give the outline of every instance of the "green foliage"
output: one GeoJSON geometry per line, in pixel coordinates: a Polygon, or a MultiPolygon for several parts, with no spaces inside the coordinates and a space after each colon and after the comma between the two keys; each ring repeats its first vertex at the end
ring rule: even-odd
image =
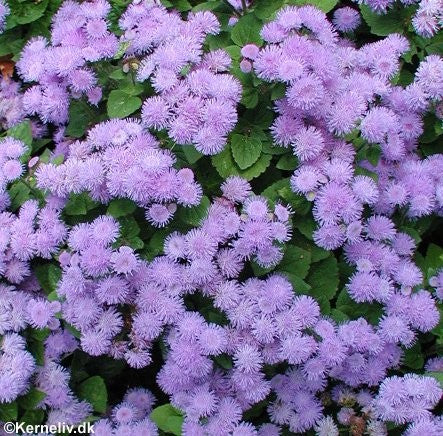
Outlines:
{"type": "Polygon", "coordinates": [[[412,7],[400,7],[396,9],[389,10],[386,14],[378,14],[372,11],[367,5],[361,4],[360,9],[363,18],[369,26],[373,35],[386,36],[392,33],[402,33],[407,26],[406,24],[411,17],[416,8],[412,7]]]}
{"type": "Polygon", "coordinates": [[[323,313],[327,314],[330,310],[330,301],[334,298],[337,291],[339,282],[337,261],[335,257],[331,255],[315,264],[311,268],[308,276],[306,280],[310,285],[312,287],[308,294],[316,299],[320,306],[323,313]]]}
{"type": "Polygon", "coordinates": [[[107,103],[107,113],[110,118],[123,118],[129,116],[141,107],[142,101],[139,97],[133,96],[121,90],[112,90],[109,95],[107,103]]]}
{"type": "Polygon", "coordinates": [[[251,136],[242,135],[238,134],[233,134],[231,138],[231,147],[232,155],[236,163],[241,170],[251,167],[259,158],[261,154],[262,150],[262,143],[261,139],[259,135],[251,134],[251,136]]]}
{"type": "Polygon", "coordinates": [[[181,430],[184,418],[181,412],[173,407],[168,403],[155,408],[150,415],[151,420],[157,425],[159,429],[167,433],[171,433],[175,435],[180,436],[181,434],[181,430]]]}
{"type": "Polygon", "coordinates": [[[210,201],[208,197],[203,196],[201,200],[199,205],[193,207],[187,208],[182,208],[178,211],[177,215],[179,220],[184,223],[191,226],[198,226],[201,222],[207,215],[207,212],[210,205],[210,201]]]}
{"type": "Polygon", "coordinates": [[[86,215],[90,210],[94,209],[97,205],[95,201],[90,198],[89,194],[85,193],[81,193],[79,194],[71,194],[69,199],[65,206],[64,211],[66,215],[75,215],[73,216],[82,215],[86,215]]]}
{"type": "Polygon", "coordinates": [[[237,22],[232,29],[231,34],[231,38],[234,43],[239,46],[242,47],[247,44],[252,43],[259,45],[263,44],[263,41],[260,35],[260,31],[262,26],[262,22],[253,15],[251,13],[240,18],[237,22]]]}
{"type": "Polygon", "coordinates": [[[93,407],[95,412],[104,413],[107,407],[108,395],[106,385],[102,377],[98,376],[92,376],[83,382],[79,385],[77,391],[79,398],[83,399],[89,402],[93,407]]]}
{"type": "Polygon", "coordinates": [[[18,407],[17,402],[13,401],[15,402],[9,403],[0,403],[0,421],[7,422],[13,422],[17,420],[18,414],[18,407]]]}
{"type": "Polygon", "coordinates": [[[19,405],[24,409],[29,410],[35,409],[42,400],[46,397],[46,393],[37,389],[33,387],[30,390],[27,394],[19,398],[18,401],[19,405]]]}
{"type": "Polygon", "coordinates": [[[243,170],[236,164],[232,155],[231,149],[228,145],[221,153],[212,157],[212,163],[221,177],[224,178],[234,175],[241,176],[247,180],[251,180],[259,176],[268,168],[271,162],[272,156],[264,153],[250,166],[247,169],[243,170]]]}
{"type": "Polygon", "coordinates": [[[97,119],[97,115],[95,111],[91,105],[82,100],[73,100],[70,105],[69,112],[69,122],[66,128],[66,135],[76,138],[81,138],[85,133],[88,127],[92,125],[97,119]]]}
{"type": "Polygon", "coordinates": [[[34,267],[34,272],[38,280],[40,285],[47,295],[56,290],[59,281],[61,277],[61,271],[60,267],[52,263],[47,263],[43,264],[39,264],[34,267]]]}
{"type": "Polygon", "coordinates": [[[289,0],[288,3],[291,4],[299,6],[306,5],[312,5],[317,7],[326,13],[332,10],[338,2],[338,0],[289,0]]]}
{"type": "Polygon", "coordinates": [[[137,209],[137,205],[131,200],[127,199],[115,199],[110,202],[107,211],[107,213],[115,218],[117,218],[131,214],[137,209]]]}

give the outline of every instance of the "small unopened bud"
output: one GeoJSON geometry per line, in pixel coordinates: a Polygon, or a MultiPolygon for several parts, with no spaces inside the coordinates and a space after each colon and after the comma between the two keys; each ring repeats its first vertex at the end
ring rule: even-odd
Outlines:
{"type": "Polygon", "coordinates": [[[247,73],[251,72],[252,68],[252,64],[249,60],[245,59],[243,59],[240,63],[240,69],[243,73],[247,73]]]}

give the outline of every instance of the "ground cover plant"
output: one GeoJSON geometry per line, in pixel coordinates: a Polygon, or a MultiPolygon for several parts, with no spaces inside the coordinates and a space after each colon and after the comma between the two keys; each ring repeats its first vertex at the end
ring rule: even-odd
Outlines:
{"type": "Polygon", "coordinates": [[[0,0],[0,422],[7,434],[5,423],[93,425],[95,435],[271,436],[304,434],[324,436],[443,435],[443,348],[443,124],[442,2],[438,0],[405,1],[269,0],[0,0]]]}

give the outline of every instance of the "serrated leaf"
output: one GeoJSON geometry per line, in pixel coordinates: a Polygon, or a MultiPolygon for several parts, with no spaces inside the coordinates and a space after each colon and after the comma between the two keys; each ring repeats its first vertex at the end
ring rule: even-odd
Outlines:
{"type": "Polygon", "coordinates": [[[237,134],[233,134],[231,138],[231,149],[233,157],[239,168],[243,170],[251,166],[259,159],[262,149],[262,144],[261,140],[258,136],[254,135],[249,136],[237,134]]]}
{"type": "Polygon", "coordinates": [[[194,226],[198,226],[201,222],[207,215],[208,210],[210,205],[210,201],[207,196],[203,196],[199,205],[189,208],[182,208],[178,211],[177,216],[181,221],[189,225],[194,226]]]}
{"type": "Polygon", "coordinates": [[[111,90],[107,103],[107,113],[110,118],[123,118],[128,116],[133,113],[140,108],[142,104],[142,100],[138,97],[130,95],[120,90],[111,90]]]}
{"type": "Polygon", "coordinates": [[[275,12],[283,6],[285,0],[261,0],[257,2],[254,10],[255,15],[260,19],[269,21],[272,17],[275,12]]]}
{"type": "Polygon", "coordinates": [[[335,257],[331,256],[312,265],[306,280],[312,287],[308,294],[316,299],[322,309],[322,313],[328,313],[330,309],[330,301],[335,295],[337,291],[339,282],[337,261],[335,257]]]}
{"type": "Polygon", "coordinates": [[[247,180],[251,180],[263,173],[270,164],[272,156],[267,154],[261,154],[260,158],[250,167],[246,170],[242,170],[236,165],[231,153],[230,147],[226,147],[224,151],[212,157],[212,163],[221,177],[226,178],[232,175],[239,175],[247,180]]]}
{"type": "Polygon", "coordinates": [[[17,402],[13,401],[15,402],[9,403],[0,403],[0,421],[7,422],[13,422],[17,420],[18,414],[18,407],[17,402]]]}
{"type": "Polygon", "coordinates": [[[180,411],[169,404],[164,404],[164,405],[157,407],[152,411],[150,415],[150,419],[157,425],[159,429],[165,432],[175,434],[173,435],[180,436],[181,434],[181,430],[184,418],[180,411]]]}
{"type": "Polygon", "coordinates": [[[80,100],[73,100],[70,105],[69,112],[69,122],[66,128],[65,134],[71,137],[78,138],[82,137],[85,133],[89,125],[93,123],[96,118],[96,114],[92,107],[84,101],[80,100]]]}
{"type": "Polygon", "coordinates": [[[363,18],[370,28],[372,33],[379,36],[386,36],[392,33],[403,33],[406,19],[411,16],[414,10],[414,7],[406,7],[399,9],[391,9],[385,14],[378,14],[372,11],[368,5],[360,4],[360,10],[363,18]]]}
{"type": "Polygon", "coordinates": [[[424,364],[424,358],[421,351],[421,347],[419,342],[416,342],[413,346],[409,348],[404,350],[404,354],[403,358],[402,363],[406,366],[413,369],[421,369],[424,364]]]}
{"type": "Polygon", "coordinates": [[[423,375],[435,378],[440,384],[440,385],[443,390],[443,372],[431,371],[433,372],[427,372],[423,375]]]}
{"type": "Polygon", "coordinates": [[[231,38],[234,43],[239,46],[242,47],[247,44],[252,43],[259,45],[263,43],[260,33],[262,25],[261,21],[252,14],[247,14],[239,19],[232,29],[231,34],[231,38]]]}
{"type": "Polygon", "coordinates": [[[37,20],[43,16],[50,0],[43,0],[38,3],[30,1],[20,2],[10,2],[11,12],[10,14],[11,18],[8,22],[7,29],[12,28],[18,25],[22,25],[31,23],[37,20]]]}
{"type": "Polygon", "coordinates": [[[37,389],[33,387],[32,387],[27,394],[26,394],[18,399],[18,402],[21,407],[27,410],[35,409],[42,400],[46,397],[46,393],[37,389]]]}
{"type": "Polygon", "coordinates": [[[37,425],[42,423],[45,415],[45,412],[41,409],[38,409],[34,410],[26,410],[26,412],[21,416],[20,421],[26,423],[26,425],[37,425]]]}
{"type": "Polygon", "coordinates": [[[282,272],[286,272],[294,275],[303,280],[307,275],[310,267],[311,261],[311,256],[310,252],[299,247],[292,245],[287,245],[284,255],[281,261],[276,270],[282,272]]]}
{"type": "Polygon", "coordinates": [[[87,213],[98,205],[98,203],[91,199],[87,192],[77,194],[71,194],[69,199],[65,206],[64,211],[67,215],[74,215],[72,216],[81,215],[86,215],[87,213]]]}
{"type": "Polygon", "coordinates": [[[17,210],[22,204],[30,198],[30,192],[31,192],[29,188],[26,184],[21,181],[18,181],[11,185],[8,191],[10,196],[11,204],[10,208],[13,212],[17,210]]]}
{"type": "Polygon", "coordinates": [[[111,201],[108,206],[107,213],[115,218],[117,218],[128,215],[132,213],[137,209],[137,205],[133,201],[129,199],[121,198],[123,199],[116,199],[111,201]]]}
{"type": "Polygon", "coordinates": [[[25,120],[8,129],[6,133],[7,135],[19,140],[26,144],[29,148],[32,143],[32,133],[31,124],[29,120],[25,120]]]}
{"type": "Polygon", "coordinates": [[[41,287],[45,292],[48,296],[52,292],[56,291],[57,286],[62,274],[60,267],[52,263],[48,263],[46,264],[39,264],[34,267],[34,272],[41,287]]]}
{"type": "Polygon", "coordinates": [[[184,154],[187,160],[190,164],[194,164],[195,163],[204,155],[197,150],[196,150],[194,146],[190,145],[183,145],[182,148],[184,154]]]}
{"type": "Polygon", "coordinates": [[[276,165],[277,168],[281,170],[295,170],[295,169],[298,165],[298,160],[295,156],[288,154],[281,156],[276,165]]]}
{"type": "Polygon", "coordinates": [[[106,411],[108,398],[107,389],[104,380],[99,376],[94,376],[89,378],[80,384],[78,388],[78,397],[90,403],[96,412],[103,413],[106,411]]]}
{"type": "Polygon", "coordinates": [[[338,0],[289,0],[288,2],[289,4],[293,4],[299,6],[307,5],[311,5],[315,6],[320,9],[324,12],[326,13],[332,10],[334,7],[338,2],[338,0]]]}

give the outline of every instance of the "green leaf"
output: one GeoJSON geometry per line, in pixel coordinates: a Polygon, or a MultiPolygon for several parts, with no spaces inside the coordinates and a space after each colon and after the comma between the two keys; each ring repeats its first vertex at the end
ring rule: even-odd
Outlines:
{"type": "Polygon", "coordinates": [[[332,10],[338,2],[338,0],[289,0],[288,2],[289,4],[293,4],[298,6],[307,5],[311,5],[315,6],[320,9],[324,12],[326,13],[332,10]]]}
{"type": "Polygon", "coordinates": [[[46,340],[47,338],[51,333],[51,332],[49,328],[41,328],[43,329],[37,328],[35,328],[31,330],[30,337],[38,341],[42,342],[46,340]]]}
{"type": "Polygon", "coordinates": [[[25,120],[7,130],[6,135],[12,137],[21,141],[27,145],[31,147],[32,141],[32,135],[31,124],[29,120],[25,120]]]}
{"type": "Polygon", "coordinates": [[[335,295],[337,291],[339,282],[337,261],[335,257],[331,256],[312,265],[306,280],[311,286],[312,289],[310,290],[309,295],[313,296],[319,303],[322,309],[325,309],[329,311],[329,302],[335,295]]]}
{"type": "Polygon", "coordinates": [[[372,146],[370,147],[369,147],[366,153],[366,157],[369,162],[374,166],[376,166],[377,165],[381,155],[381,150],[379,146],[372,146]]]}
{"type": "Polygon", "coordinates": [[[120,90],[111,90],[107,103],[107,111],[110,118],[123,118],[128,116],[133,113],[140,108],[142,104],[142,100],[138,97],[130,95],[120,90]]]}
{"type": "Polygon", "coordinates": [[[268,21],[272,18],[274,13],[283,6],[285,0],[261,0],[257,2],[256,1],[256,5],[254,9],[255,14],[259,19],[268,21]]]}
{"type": "Polygon", "coordinates": [[[181,436],[181,430],[184,418],[181,412],[172,406],[168,403],[161,406],[157,407],[152,411],[150,415],[150,419],[157,425],[159,429],[167,433],[171,433],[177,436],[181,436]]]}
{"type": "Polygon", "coordinates": [[[11,20],[8,20],[8,28],[14,27],[18,24],[19,25],[28,24],[35,21],[44,15],[46,9],[48,5],[49,0],[43,0],[40,2],[26,1],[22,2],[18,1],[10,2],[11,12],[11,20]]]}
{"type": "Polygon", "coordinates": [[[292,245],[287,245],[284,256],[277,269],[277,271],[283,272],[291,276],[295,276],[303,280],[307,275],[310,267],[311,261],[311,256],[310,252],[299,247],[292,245]]]}
{"type": "Polygon", "coordinates": [[[260,158],[250,167],[245,170],[242,170],[236,165],[231,153],[230,147],[226,147],[222,152],[212,157],[212,162],[221,177],[226,178],[232,175],[239,175],[247,180],[251,180],[263,173],[270,164],[272,156],[267,154],[261,154],[260,158]]]}
{"type": "Polygon", "coordinates": [[[124,199],[116,199],[111,201],[108,206],[107,213],[115,218],[117,218],[131,214],[137,209],[137,205],[131,200],[123,198],[124,199]]]}
{"type": "Polygon", "coordinates": [[[246,108],[251,109],[256,107],[258,103],[259,99],[259,95],[257,89],[250,87],[246,87],[246,85],[243,89],[241,104],[245,106],[246,108]]]}
{"type": "Polygon", "coordinates": [[[283,170],[293,170],[297,167],[298,163],[298,159],[294,156],[290,154],[284,154],[286,155],[281,156],[276,165],[277,168],[283,170]]]}
{"type": "Polygon", "coordinates": [[[207,215],[208,210],[210,205],[210,201],[207,196],[203,196],[199,205],[189,208],[182,208],[178,210],[177,216],[181,221],[189,225],[194,226],[198,226],[201,222],[207,215]]]}
{"type": "Polygon", "coordinates": [[[43,341],[35,340],[30,342],[29,341],[28,346],[29,350],[35,359],[37,365],[42,366],[43,366],[45,362],[45,358],[44,356],[45,352],[44,345],[43,341]]]}
{"type": "Polygon", "coordinates": [[[78,138],[82,137],[85,133],[89,125],[90,125],[94,122],[96,118],[96,114],[92,107],[84,101],[80,100],[72,100],[70,105],[69,112],[69,122],[66,129],[65,134],[71,137],[78,138]]]}
{"type": "Polygon", "coordinates": [[[187,160],[190,164],[194,164],[195,163],[204,155],[197,150],[196,150],[194,146],[190,145],[183,145],[182,148],[184,154],[187,160]]]}
{"type": "Polygon", "coordinates": [[[223,49],[229,54],[231,58],[235,60],[239,60],[242,56],[241,53],[241,49],[239,46],[233,45],[231,45],[223,49]]]}
{"type": "Polygon", "coordinates": [[[241,47],[250,43],[261,45],[263,41],[260,35],[261,28],[263,23],[252,14],[247,14],[239,19],[232,29],[231,34],[231,38],[233,42],[237,45],[241,47]]]}
{"type": "Polygon", "coordinates": [[[67,215],[71,215],[75,216],[80,215],[87,215],[88,211],[94,209],[98,204],[93,200],[92,200],[88,194],[84,192],[79,194],[71,194],[69,199],[65,206],[64,211],[67,215]]]}
{"type": "Polygon", "coordinates": [[[46,397],[46,393],[35,388],[33,386],[28,393],[18,399],[18,402],[21,407],[27,410],[35,409],[42,400],[46,397]]]}
{"type": "Polygon", "coordinates": [[[405,350],[403,359],[402,364],[410,368],[415,369],[421,369],[424,364],[424,360],[421,349],[420,343],[416,342],[412,347],[405,350]]]}
{"type": "Polygon", "coordinates": [[[222,354],[214,357],[214,360],[218,365],[227,370],[232,369],[233,365],[232,359],[226,354],[222,354]]]}
{"type": "Polygon", "coordinates": [[[432,377],[436,379],[440,384],[440,385],[443,390],[443,372],[437,372],[431,371],[433,372],[428,372],[423,375],[427,376],[432,377]]]}
{"type": "Polygon", "coordinates": [[[39,264],[34,267],[34,272],[41,287],[47,295],[52,292],[56,291],[57,286],[62,274],[60,267],[52,263],[48,263],[44,264],[39,264]]]}
{"type": "Polygon", "coordinates": [[[42,409],[39,409],[35,410],[26,410],[24,414],[21,417],[19,421],[24,422],[28,425],[37,425],[42,423],[45,415],[44,411],[42,409]]]}
{"type": "Polygon", "coordinates": [[[18,182],[13,183],[9,189],[9,193],[11,201],[11,205],[10,208],[13,212],[17,210],[22,204],[30,198],[30,192],[31,192],[29,188],[26,184],[21,181],[16,181],[18,182]]]}
{"type": "Polygon", "coordinates": [[[380,36],[386,36],[392,33],[403,33],[404,29],[406,26],[406,20],[411,16],[414,11],[414,7],[409,7],[398,9],[393,9],[384,14],[378,14],[372,11],[369,6],[362,4],[360,7],[361,13],[364,19],[369,26],[373,34],[380,36]]]}
{"type": "Polygon", "coordinates": [[[360,304],[355,302],[349,295],[346,289],[344,289],[339,293],[336,304],[336,309],[346,314],[351,319],[355,319],[362,317],[366,319],[370,324],[377,325],[379,320],[383,313],[382,306],[378,304],[360,304]]]}
{"type": "Polygon", "coordinates": [[[233,134],[231,138],[231,148],[233,157],[239,168],[243,170],[251,166],[259,159],[262,149],[262,143],[259,137],[256,135],[247,136],[238,134],[233,134]]]}
{"type": "Polygon", "coordinates": [[[78,396],[82,399],[88,401],[93,407],[95,411],[99,413],[103,413],[106,411],[108,398],[107,389],[104,380],[99,376],[94,376],[89,378],[80,384],[78,388],[78,396]]]}
{"type": "Polygon", "coordinates": [[[18,407],[17,402],[13,402],[11,403],[0,403],[0,421],[7,422],[13,422],[17,420],[18,414],[18,407]]]}

